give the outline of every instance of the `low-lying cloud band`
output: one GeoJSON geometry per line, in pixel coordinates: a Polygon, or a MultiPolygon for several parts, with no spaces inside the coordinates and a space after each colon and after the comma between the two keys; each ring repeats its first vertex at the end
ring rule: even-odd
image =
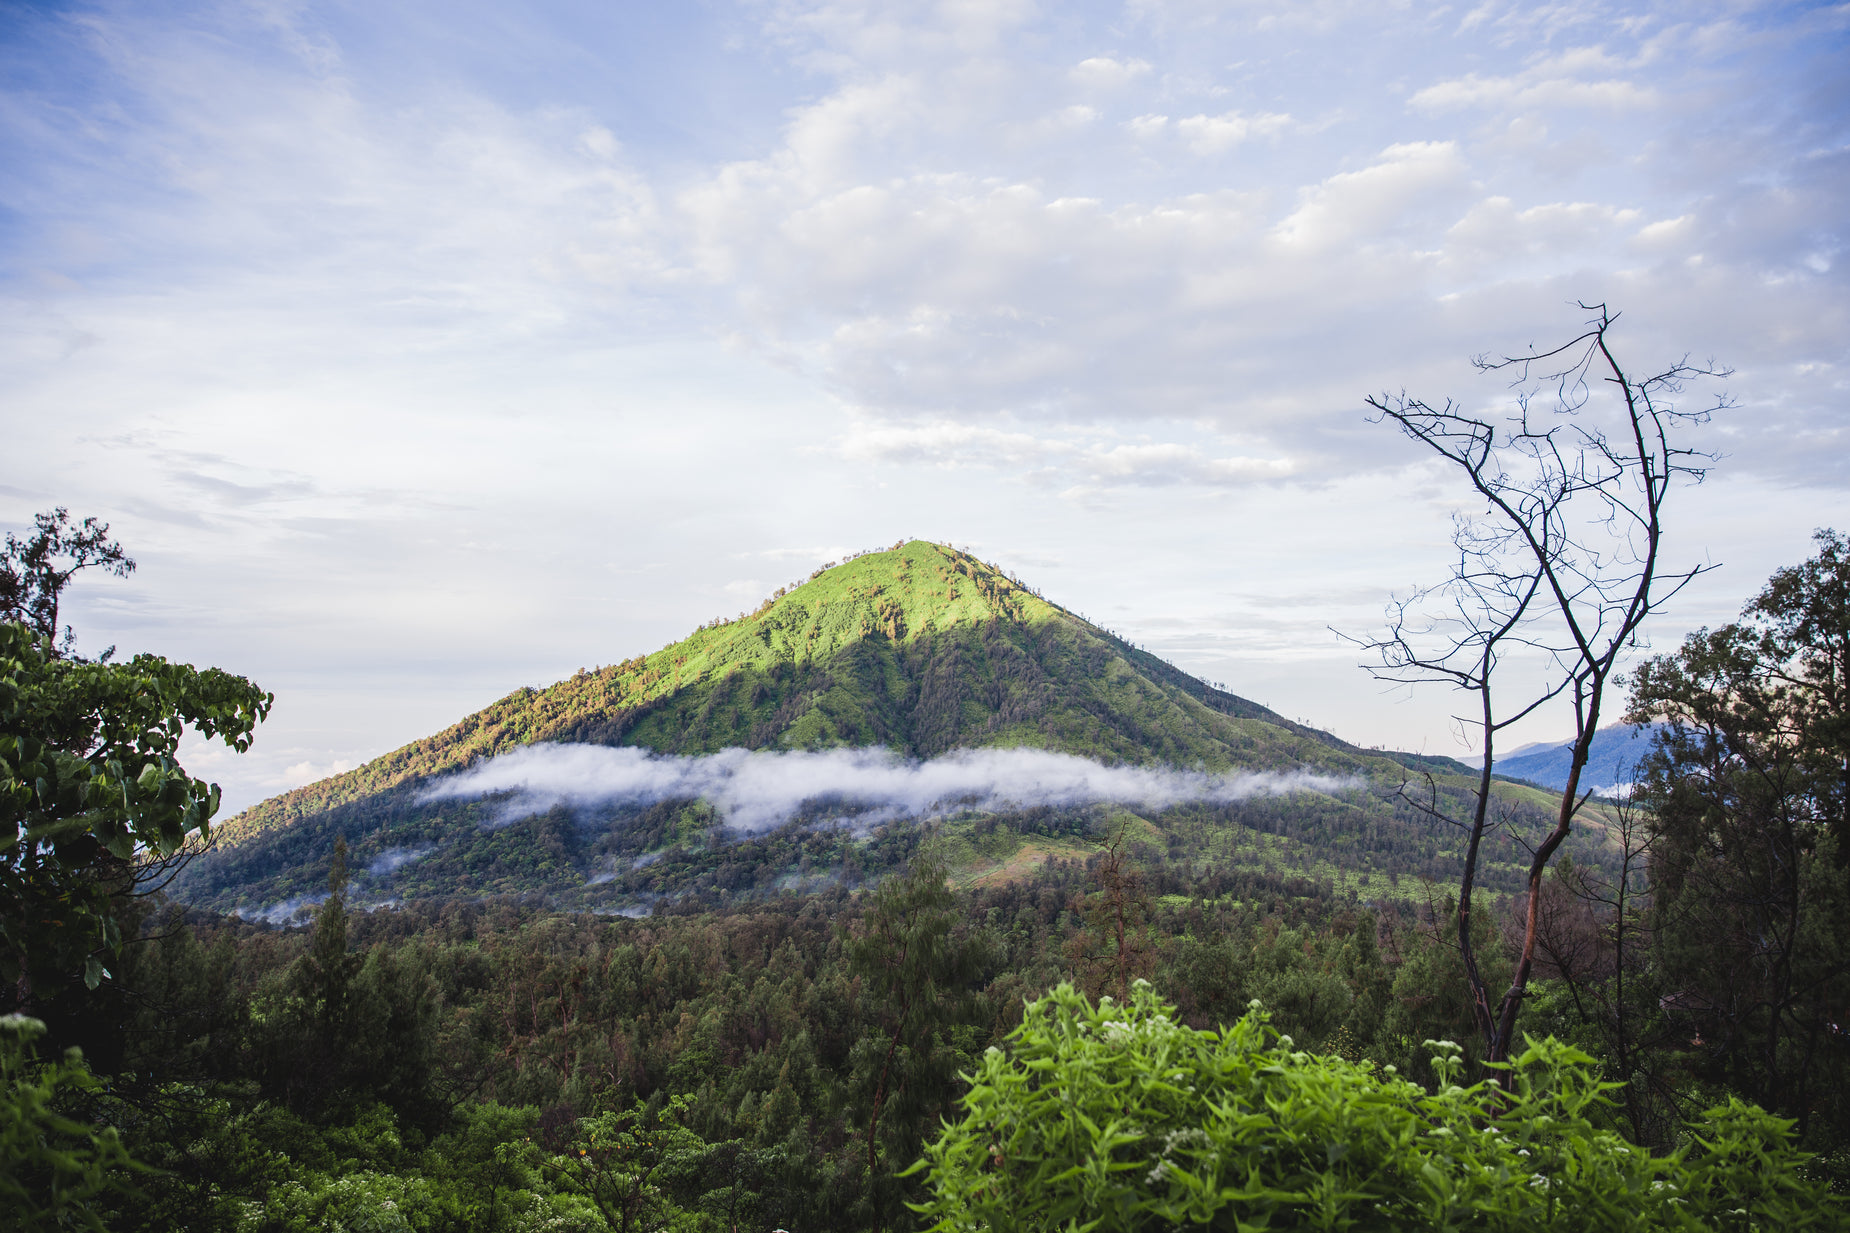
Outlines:
{"type": "Polygon", "coordinates": [[[421,800],[469,798],[512,793],[498,819],[504,823],[564,804],[647,803],[680,798],[704,798],[719,811],[727,826],[750,833],[771,829],[818,805],[837,804],[890,817],[924,815],[950,807],[989,809],[1110,803],[1158,808],[1191,802],[1220,803],[1300,791],[1332,793],[1358,786],[1358,779],[1305,771],[1212,773],[1164,767],[1108,766],[1079,756],[1033,749],[966,749],[928,760],[907,759],[885,748],[776,752],[733,748],[709,755],[659,755],[643,749],[545,742],[502,754],[425,788],[421,800]]]}

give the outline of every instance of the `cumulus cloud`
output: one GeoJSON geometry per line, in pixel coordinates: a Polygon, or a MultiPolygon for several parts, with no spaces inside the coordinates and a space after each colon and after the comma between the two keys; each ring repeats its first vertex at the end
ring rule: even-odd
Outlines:
{"type": "MultiPolygon", "coordinates": [[[[220,250],[227,270],[261,269],[278,302],[364,325],[357,349],[331,331],[322,349],[346,354],[372,345],[416,355],[570,328],[613,304],[687,318],[825,387],[860,414],[893,422],[1009,416],[1055,422],[1202,423],[1252,438],[1239,454],[1324,474],[1371,468],[1378,459],[1327,428],[1354,420],[1357,393],[1549,325],[1562,302],[1611,291],[1638,323],[1664,321],[1669,352],[1709,346],[1673,317],[1695,302],[1729,304],[1773,361],[1829,345],[1831,312],[1805,311],[1805,339],[1773,321],[1772,298],[1822,300],[1837,256],[1818,242],[1841,195],[1828,133],[1783,129],[1753,147],[1722,147],[1714,108],[1779,88],[1766,68],[1798,29],[1776,21],[1730,46],[1631,11],[1577,7],[1565,26],[1513,28],[1531,10],[1484,9],[1448,35],[1404,16],[1336,6],[1343,19],[1283,33],[1287,10],[1262,6],[1176,26],[1173,5],[1131,12],[1100,54],[1083,22],[1065,51],[1033,6],[795,3],[760,11],[784,59],[817,85],[754,110],[764,122],[712,160],[689,148],[651,162],[647,132],[610,105],[523,109],[461,91],[390,109],[367,97],[328,32],[290,44],[313,71],[251,66],[156,20],[116,14],[100,25],[99,59],[157,104],[121,152],[176,192],[114,215],[109,191],[84,192],[90,215],[37,247],[51,253],[77,231],[139,253],[220,250]],[[1632,219],[1691,217],[1614,249],[1609,232],[1632,219]],[[1348,55],[1345,40],[1366,39],[1397,67],[1390,82],[1348,55]],[[1300,71],[1318,55],[1359,67],[1335,81],[1300,71]],[[1523,128],[1483,124],[1514,109],[1523,128]]],[[[1088,482],[1136,487],[1148,470],[1102,465],[1088,482]]]]}
{"type": "Polygon", "coordinates": [[[1513,78],[1487,79],[1469,75],[1421,90],[1409,100],[1411,106],[1423,110],[1507,107],[1522,108],[1576,106],[1585,107],[1645,106],[1657,101],[1652,90],[1624,80],[1587,81],[1559,78],[1528,82],[1513,78]]]}
{"type": "Polygon", "coordinates": [[[1221,153],[1254,137],[1267,137],[1281,132],[1291,124],[1291,116],[1284,114],[1266,113],[1250,117],[1236,111],[1216,116],[1200,114],[1177,121],[1177,129],[1192,150],[1197,154],[1208,155],[1221,153]]]}
{"type": "Polygon", "coordinates": [[[1466,177],[1466,161],[1457,142],[1407,142],[1387,147],[1371,165],[1353,172],[1341,172],[1302,192],[1298,208],[1280,222],[1274,232],[1280,243],[1302,250],[1328,249],[1381,237],[1381,232],[1409,221],[1418,208],[1447,194],[1466,177]]]}
{"type": "Polygon", "coordinates": [[[1152,66],[1148,61],[1136,58],[1118,59],[1107,56],[1095,56],[1081,61],[1069,71],[1069,78],[1082,88],[1101,91],[1119,89],[1150,73],[1152,66]]]}
{"type": "Polygon", "coordinates": [[[498,816],[503,823],[563,804],[649,803],[667,799],[700,798],[711,802],[731,828],[753,833],[775,827],[810,807],[844,806],[886,817],[916,816],[958,806],[983,809],[1111,803],[1158,808],[1194,801],[1219,803],[1303,791],[1331,793],[1356,787],[1357,780],[1302,771],[1217,774],[1160,767],[1107,766],[1074,755],[1027,749],[961,751],[926,761],[909,760],[882,748],[773,752],[730,749],[709,756],[658,755],[642,749],[550,743],[527,746],[498,756],[425,788],[422,800],[511,795],[498,816]]]}
{"type": "Polygon", "coordinates": [[[352,770],[356,764],[352,759],[337,758],[327,763],[320,763],[310,760],[303,760],[285,767],[273,780],[275,785],[282,788],[292,788],[301,786],[352,770]]]}
{"type": "Polygon", "coordinates": [[[969,467],[1006,467],[1038,476],[1069,491],[1087,493],[1111,487],[1234,486],[1290,478],[1299,472],[1299,462],[1288,456],[1216,455],[1193,443],[1141,441],[1126,442],[1005,430],[944,420],[912,425],[860,424],[840,443],[842,454],[857,461],[932,465],[950,469],[969,467]]]}

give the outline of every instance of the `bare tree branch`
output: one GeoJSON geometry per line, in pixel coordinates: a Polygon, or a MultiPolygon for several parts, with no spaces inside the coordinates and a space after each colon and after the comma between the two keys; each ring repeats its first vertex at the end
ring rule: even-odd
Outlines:
{"type": "MultiPolygon", "coordinates": [[[[1455,920],[1474,1010],[1490,1062],[1507,1058],[1535,956],[1541,877],[1593,792],[1580,783],[1613,674],[1649,616],[1710,565],[1666,573],[1660,566],[1664,504],[1674,484],[1700,482],[1713,458],[1675,442],[1678,434],[1729,405],[1725,397],[1693,411],[1679,409],[1672,399],[1696,379],[1728,375],[1722,369],[1680,363],[1642,380],[1628,374],[1609,343],[1616,316],[1603,304],[1580,304],[1591,316],[1585,329],[1559,347],[1473,361],[1480,372],[1508,375],[1514,406],[1503,414],[1473,413],[1449,399],[1437,405],[1401,393],[1367,398],[1375,413],[1461,472],[1483,508],[1454,516],[1455,562],[1446,581],[1390,602],[1386,635],[1357,642],[1373,654],[1367,669],[1378,679],[1403,684],[1442,684],[1473,695],[1475,717],[1458,719],[1465,731],[1476,730],[1483,759],[1474,796],[1455,920]],[[1556,703],[1565,703],[1575,727],[1568,778],[1548,831],[1535,835],[1504,819],[1497,820],[1530,855],[1528,910],[1512,984],[1493,1005],[1472,942],[1473,893],[1490,816],[1497,734],[1556,703]],[[1511,662],[1541,667],[1540,683],[1524,687],[1511,683],[1511,662]]],[[[1429,786],[1428,816],[1439,818],[1437,788],[1429,786]]]]}

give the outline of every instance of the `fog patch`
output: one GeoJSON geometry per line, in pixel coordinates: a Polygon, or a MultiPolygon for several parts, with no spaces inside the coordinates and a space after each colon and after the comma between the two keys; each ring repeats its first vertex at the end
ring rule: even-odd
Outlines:
{"type": "Polygon", "coordinates": [[[250,921],[259,921],[273,925],[286,925],[304,923],[311,918],[315,910],[330,897],[328,892],[321,892],[291,898],[266,907],[254,908],[234,908],[233,914],[250,921]]]}
{"type": "Polygon", "coordinates": [[[383,850],[366,868],[365,873],[374,876],[388,876],[403,866],[428,855],[435,850],[435,845],[428,845],[417,848],[406,848],[396,847],[383,850]]]}
{"type": "Polygon", "coordinates": [[[1359,786],[1361,779],[1306,771],[1209,773],[1165,767],[1111,766],[1073,755],[1033,749],[961,750],[931,760],[910,760],[882,747],[782,752],[729,749],[710,755],[659,755],[642,749],[544,742],[501,754],[426,787],[421,801],[506,795],[496,819],[502,825],[564,804],[577,807],[615,803],[648,804],[669,799],[699,798],[710,802],[728,828],[749,833],[765,832],[820,806],[853,807],[852,824],[966,808],[989,810],[1108,803],[1159,809],[1186,803],[1222,803],[1303,791],[1334,793],[1359,786]]]}

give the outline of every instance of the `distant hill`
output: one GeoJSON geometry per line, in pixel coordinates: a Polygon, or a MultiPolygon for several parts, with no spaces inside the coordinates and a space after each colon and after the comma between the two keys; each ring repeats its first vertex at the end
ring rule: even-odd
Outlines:
{"type": "MultiPolygon", "coordinates": [[[[493,756],[542,742],[638,747],[661,754],[883,747],[912,760],[980,748],[1029,748],[1078,755],[1110,765],[1171,766],[1212,772],[1305,771],[1385,786],[1428,771],[1457,784],[1467,768],[1451,759],[1363,750],[1203,682],[1043,598],[1017,579],[947,546],[916,540],[827,567],[743,617],[713,623],[654,653],[510,695],[441,732],[346,773],[265,801],[216,828],[216,847],[193,862],[173,887],[179,897],[210,906],[255,911],[310,894],[322,885],[335,834],[346,835],[361,890],[376,896],[535,893],[618,906],[687,894],[757,893],[861,865],[878,837],[844,831],[742,844],[718,841],[714,808],[703,801],[655,801],[594,811],[560,808],[504,826],[494,801],[427,798],[430,783],[493,756]]],[[[1439,869],[1449,838],[1416,835],[1382,790],[1289,803],[1271,799],[1220,808],[1221,827],[1237,814],[1293,847],[1293,855],[1247,853],[1274,866],[1327,867],[1339,856],[1357,868],[1439,869]]],[[[1023,845],[1042,860],[1086,855],[1089,835],[1117,814],[1096,810],[1013,819],[979,825],[988,847],[943,835],[966,870],[1033,868],[1023,845]]],[[[1143,819],[1149,844],[1205,860],[1227,844],[1204,831],[1189,841],[1143,819]]]]}
{"type": "MultiPolygon", "coordinates": [[[[1633,782],[1635,765],[1651,750],[1652,726],[1615,724],[1598,729],[1589,750],[1589,760],[1582,774],[1581,787],[1605,796],[1633,782]]],[[[1557,789],[1564,789],[1570,767],[1572,740],[1559,742],[1531,744],[1497,759],[1494,769],[1496,773],[1557,789]]]]}

